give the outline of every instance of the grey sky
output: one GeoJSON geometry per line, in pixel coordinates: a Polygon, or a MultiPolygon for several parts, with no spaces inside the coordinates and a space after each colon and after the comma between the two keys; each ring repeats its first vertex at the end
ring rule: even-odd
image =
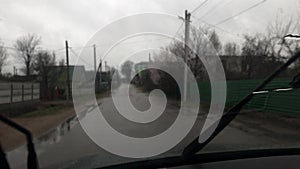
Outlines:
{"type": "MultiPolygon", "coordinates": [[[[84,46],[93,35],[103,27],[113,21],[125,16],[140,13],[150,12],[159,13],[165,13],[173,15],[183,15],[185,9],[192,10],[200,4],[203,0],[107,0],[18,0],[0,0],[1,4],[0,9],[0,39],[4,42],[5,46],[12,46],[17,37],[30,33],[35,33],[42,37],[42,42],[41,47],[47,49],[56,50],[64,47],[64,41],[68,39],[70,44],[78,54],[81,48],[75,48],[84,46]]],[[[223,41],[235,41],[239,39],[241,35],[245,33],[264,32],[268,24],[275,19],[278,14],[281,17],[295,16],[299,14],[300,7],[299,0],[267,0],[265,3],[225,23],[217,26],[231,33],[223,32],[217,29],[220,34],[223,41]]],[[[224,19],[262,0],[210,0],[193,14],[192,21],[194,25],[198,22],[195,18],[200,18],[211,24],[215,24],[219,21],[224,19]]],[[[6,66],[4,71],[8,72],[12,71],[12,64],[17,63],[12,51],[10,52],[9,65],[6,66]]],[[[64,58],[64,51],[57,51],[57,59],[64,58]]],[[[76,57],[72,55],[71,64],[75,63],[76,57]]],[[[92,64],[92,58],[87,58],[86,61],[92,64]]],[[[150,24],[159,24],[152,20],[150,24]]]]}

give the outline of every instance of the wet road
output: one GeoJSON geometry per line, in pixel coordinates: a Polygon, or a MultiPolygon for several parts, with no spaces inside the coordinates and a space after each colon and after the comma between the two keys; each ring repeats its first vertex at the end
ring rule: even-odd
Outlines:
{"type": "MultiPolygon", "coordinates": [[[[136,159],[125,158],[114,155],[97,146],[86,134],[75,117],[68,120],[42,137],[35,140],[39,163],[41,168],[91,168],[124,162],[132,161],[136,159]]],[[[233,150],[255,148],[283,146],[285,142],[290,142],[294,144],[298,143],[299,137],[295,137],[275,138],[269,131],[265,131],[255,127],[255,125],[246,123],[244,118],[235,121],[229,126],[202,151],[233,150]]],[[[147,137],[158,134],[166,129],[173,123],[177,116],[178,110],[178,105],[177,101],[168,101],[166,111],[154,122],[136,127],[136,124],[131,123],[118,113],[113,104],[113,100],[109,97],[98,99],[98,104],[105,118],[117,131],[130,136],[139,137],[147,137]]],[[[160,156],[166,156],[180,154],[185,146],[194,138],[198,135],[205,119],[206,111],[200,108],[196,123],[191,131],[183,141],[175,147],[160,156]]],[[[12,151],[7,154],[10,164],[12,168],[25,168],[26,158],[26,151],[24,146],[12,151]]],[[[130,93],[130,98],[134,106],[141,111],[149,109],[148,95],[135,88],[131,88],[130,93]]],[[[89,113],[87,113],[79,118],[88,118],[89,113]]],[[[86,110],[92,110],[91,106],[87,106],[86,110]]],[[[294,136],[293,132],[289,135],[294,136]]]]}

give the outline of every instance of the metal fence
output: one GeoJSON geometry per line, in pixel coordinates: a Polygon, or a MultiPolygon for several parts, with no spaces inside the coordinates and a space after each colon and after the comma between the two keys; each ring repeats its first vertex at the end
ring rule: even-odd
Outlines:
{"type": "MultiPolygon", "coordinates": [[[[294,114],[300,115],[300,89],[295,89],[291,91],[279,92],[271,92],[254,96],[254,98],[244,107],[247,109],[252,109],[261,110],[269,112],[275,112],[287,114],[294,114]]],[[[227,81],[227,95],[226,106],[231,106],[235,104],[244,97],[256,87],[262,80],[258,79],[252,80],[237,80],[227,81]]],[[[201,101],[210,102],[211,96],[211,90],[209,82],[199,82],[198,85],[199,88],[201,101]]],[[[291,82],[292,78],[279,78],[275,79],[267,85],[265,89],[284,88],[289,87],[289,83],[291,82]]]]}
{"type": "Polygon", "coordinates": [[[15,82],[13,83],[0,83],[0,104],[4,104],[21,102],[35,100],[39,100],[40,98],[40,87],[39,83],[23,83],[15,82]]]}

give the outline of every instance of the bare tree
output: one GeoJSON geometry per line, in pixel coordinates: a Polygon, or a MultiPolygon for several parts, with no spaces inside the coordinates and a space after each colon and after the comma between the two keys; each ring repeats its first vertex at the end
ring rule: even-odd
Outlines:
{"type": "Polygon", "coordinates": [[[202,26],[197,27],[199,28],[193,27],[191,27],[191,31],[190,44],[189,44],[192,50],[199,56],[204,57],[208,54],[211,49],[211,42],[209,42],[209,38],[211,35],[212,30],[208,27],[202,26]]]}
{"type": "Polygon", "coordinates": [[[239,52],[239,50],[238,45],[234,42],[227,42],[224,46],[224,54],[226,55],[233,56],[237,56],[239,52]]]}
{"type": "MultiPolygon", "coordinates": [[[[222,45],[220,41],[217,33],[210,27],[204,25],[200,25],[197,27],[192,26],[190,32],[190,40],[188,45],[189,49],[189,53],[187,57],[188,61],[187,63],[190,68],[197,79],[207,79],[207,73],[202,63],[198,57],[207,59],[205,60],[210,60],[212,55],[216,55],[222,49],[222,45]]],[[[170,53],[165,52],[161,52],[155,55],[155,60],[158,60],[160,62],[175,62],[179,61],[173,56],[181,57],[185,57],[185,51],[184,36],[180,36],[182,41],[175,41],[169,45],[161,49],[170,53]]],[[[162,66],[168,67],[169,63],[162,66]]]]}
{"type": "Polygon", "coordinates": [[[54,84],[57,79],[51,78],[50,76],[52,75],[50,74],[51,66],[57,65],[56,64],[56,57],[54,51],[53,53],[49,53],[51,52],[44,50],[40,50],[42,51],[38,51],[32,65],[33,65],[34,71],[38,73],[41,78],[41,84],[44,96],[48,95],[47,91],[48,91],[49,86],[54,85],[54,84]]]}
{"type": "MultiPolygon", "coordinates": [[[[199,27],[191,27],[190,34],[190,40],[188,44],[189,48],[187,58],[187,64],[197,80],[207,80],[208,76],[207,72],[203,64],[199,58],[203,58],[207,61],[213,63],[213,56],[218,54],[222,49],[222,45],[218,35],[212,28],[204,25],[199,25],[199,27]]],[[[167,46],[163,47],[161,51],[155,54],[154,61],[152,64],[156,64],[161,67],[165,70],[171,70],[177,74],[179,79],[182,78],[179,81],[183,82],[184,74],[183,72],[184,66],[180,60],[186,56],[185,49],[184,36],[181,36],[181,41],[174,41],[167,46]]],[[[178,86],[182,86],[184,84],[177,84],[172,77],[168,74],[162,71],[156,70],[152,70],[147,74],[144,75],[147,76],[147,80],[151,80],[155,86],[154,88],[158,88],[162,90],[169,95],[173,94],[178,97],[180,94],[178,86]]]]}
{"type": "Polygon", "coordinates": [[[3,43],[0,43],[0,76],[2,74],[2,70],[4,65],[6,64],[7,56],[8,55],[6,50],[3,45],[3,43]]]}
{"type": "Polygon", "coordinates": [[[219,37],[218,35],[215,31],[214,29],[209,36],[209,39],[213,46],[216,51],[217,52],[219,53],[221,51],[222,47],[221,40],[220,42],[219,37]]]}
{"type": "Polygon", "coordinates": [[[41,38],[34,34],[28,34],[28,35],[18,38],[14,46],[17,51],[17,57],[22,60],[25,66],[25,68],[24,73],[28,76],[32,73],[33,69],[33,67],[32,62],[33,62],[37,46],[40,44],[41,40],[41,38]]]}
{"type": "Polygon", "coordinates": [[[268,56],[270,55],[270,43],[267,37],[261,34],[258,34],[254,35],[246,35],[244,36],[245,40],[242,47],[242,56],[246,57],[245,58],[244,61],[243,70],[247,72],[247,78],[251,78],[253,74],[258,73],[254,72],[259,70],[254,68],[256,67],[256,68],[260,66],[265,62],[268,60],[268,56]]]}
{"type": "Polygon", "coordinates": [[[63,59],[61,59],[58,63],[59,66],[64,66],[65,64],[65,60],[63,59]]]}
{"type": "Polygon", "coordinates": [[[299,41],[292,41],[284,40],[283,37],[288,34],[295,33],[297,29],[300,25],[299,24],[299,16],[297,16],[297,19],[293,19],[293,17],[287,18],[280,18],[277,16],[276,20],[268,26],[268,37],[270,41],[271,46],[272,56],[278,58],[283,58],[285,54],[293,55],[300,49],[300,45],[299,41]]]}
{"type": "Polygon", "coordinates": [[[125,61],[127,62],[123,63],[121,68],[121,72],[125,77],[127,82],[130,82],[131,75],[133,68],[134,63],[131,61],[125,61]]]}
{"type": "Polygon", "coordinates": [[[34,57],[33,66],[34,70],[39,74],[43,74],[48,72],[49,66],[53,66],[56,65],[56,57],[54,52],[52,53],[48,52],[50,51],[43,50],[39,50],[41,51],[38,51],[35,58],[34,57]]]}
{"type": "MultiPolygon", "coordinates": [[[[209,27],[205,26],[193,27],[192,25],[190,33],[190,40],[188,45],[190,49],[190,54],[188,55],[188,59],[193,58],[197,55],[201,57],[206,57],[213,54],[216,54],[215,51],[219,52],[221,50],[222,46],[217,33],[212,29],[209,27]]],[[[173,56],[174,55],[181,57],[185,57],[185,46],[183,42],[184,42],[184,36],[181,37],[182,42],[176,41],[175,41],[168,46],[164,47],[163,49],[170,52],[173,56]]],[[[173,59],[167,58],[171,61],[173,59]]],[[[157,57],[161,58],[161,55],[157,57]]]]}

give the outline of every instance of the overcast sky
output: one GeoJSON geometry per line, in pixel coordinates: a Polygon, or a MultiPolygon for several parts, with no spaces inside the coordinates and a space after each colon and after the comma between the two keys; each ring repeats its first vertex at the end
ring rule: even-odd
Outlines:
{"type": "MultiPolygon", "coordinates": [[[[184,10],[187,9],[191,11],[205,0],[106,0],[12,0],[0,0],[1,4],[0,9],[0,38],[6,46],[11,47],[18,37],[30,33],[34,33],[42,37],[42,42],[41,47],[47,49],[56,51],[58,60],[65,57],[64,50],[56,50],[64,48],[64,41],[68,40],[71,47],[79,54],[80,52],[80,47],[84,46],[96,32],[106,25],[114,21],[123,17],[135,14],[149,12],[170,14],[175,16],[184,14],[184,10]]],[[[218,26],[226,31],[217,30],[221,35],[222,41],[235,41],[241,38],[240,36],[245,33],[264,32],[268,24],[275,20],[276,16],[286,17],[299,15],[300,5],[299,0],[267,0],[266,2],[253,9],[218,26]]],[[[192,23],[197,25],[197,17],[211,24],[215,24],[222,20],[231,16],[262,0],[209,0],[201,8],[193,13],[192,23]]],[[[9,65],[6,66],[4,71],[8,72],[12,72],[12,65],[18,63],[10,50],[9,65]]],[[[148,20],[147,23],[152,25],[159,24],[164,24],[153,20],[148,20]]],[[[75,64],[76,56],[71,56],[71,64],[75,64]]],[[[92,64],[92,58],[86,58],[85,61],[92,64]]],[[[78,61],[85,66],[86,63],[78,61]]]]}

